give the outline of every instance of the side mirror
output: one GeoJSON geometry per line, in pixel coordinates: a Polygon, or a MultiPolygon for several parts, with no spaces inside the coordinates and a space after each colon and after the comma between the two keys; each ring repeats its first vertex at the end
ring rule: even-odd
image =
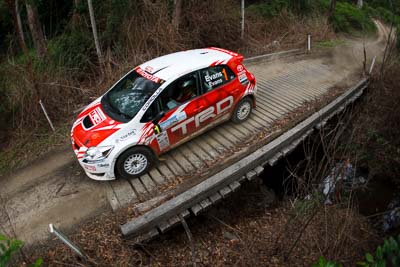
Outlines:
{"type": "Polygon", "coordinates": [[[152,121],[154,125],[157,125],[160,120],[164,117],[165,113],[164,111],[160,111],[155,117],[152,121]]]}

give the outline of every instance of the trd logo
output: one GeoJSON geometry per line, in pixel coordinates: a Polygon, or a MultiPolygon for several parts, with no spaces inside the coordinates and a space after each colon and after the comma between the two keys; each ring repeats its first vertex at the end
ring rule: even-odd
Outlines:
{"type": "Polygon", "coordinates": [[[184,136],[187,132],[187,125],[192,122],[194,121],[196,129],[197,128],[201,125],[200,124],[204,122],[208,119],[212,118],[228,110],[232,107],[234,100],[232,96],[229,96],[224,99],[216,103],[216,106],[211,106],[203,111],[173,127],[171,128],[171,132],[174,132],[180,129],[182,129],[182,133],[184,136]]]}

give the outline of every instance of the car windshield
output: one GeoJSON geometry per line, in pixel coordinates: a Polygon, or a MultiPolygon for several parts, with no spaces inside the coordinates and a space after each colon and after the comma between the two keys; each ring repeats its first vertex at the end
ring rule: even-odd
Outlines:
{"type": "Polygon", "coordinates": [[[119,121],[126,122],[133,118],[141,108],[157,89],[161,85],[139,75],[136,71],[132,71],[114,86],[102,99],[102,104],[106,113],[112,118],[119,121]]]}

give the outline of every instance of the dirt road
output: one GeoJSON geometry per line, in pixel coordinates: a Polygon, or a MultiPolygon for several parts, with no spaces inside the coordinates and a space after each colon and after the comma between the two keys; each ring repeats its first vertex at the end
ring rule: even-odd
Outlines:
{"type": "MultiPolygon", "coordinates": [[[[0,232],[13,236],[30,244],[37,241],[44,241],[48,236],[48,224],[52,223],[63,229],[71,229],[80,222],[102,212],[111,209],[107,196],[111,184],[93,181],[86,177],[74,158],[72,150],[68,147],[65,151],[60,151],[44,158],[9,176],[1,178],[0,197],[0,232]]],[[[369,61],[373,56],[382,54],[382,48],[389,31],[378,21],[379,39],[357,39],[353,38],[346,40],[346,44],[324,52],[329,55],[317,59],[313,56],[303,59],[304,63],[317,61],[336,68],[337,82],[344,83],[351,73],[354,78],[354,73],[362,68],[363,49],[365,45],[369,61]]],[[[285,65],[289,59],[273,61],[268,67],[271,77],[285,75],[285,65]]]]}

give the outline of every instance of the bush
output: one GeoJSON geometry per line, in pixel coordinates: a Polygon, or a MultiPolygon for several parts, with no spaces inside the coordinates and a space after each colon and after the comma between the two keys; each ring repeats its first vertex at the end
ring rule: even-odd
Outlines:
{"type": "Polygon", "coordinates": [[[66,68],[75,68],[84,71],[89,65],[90,61],[94,51],[93,41],[91,38],[91,34],[82,30],[74,29],[69,31],[68,31],[57,37],[51,40],[48,47],[51,60],[54,65],[66,68]]]}
{"type": "Polygon", "coordinates": [[[270,18],[279,15],[282,10],[286,8],[288,8],[288,2],[284,0],[275,0],[267,3],[263,3],[250,5],[247,9],[248,12],[265,18],[270,18]]]}
{"type": "MultiPolygon", "coordinates": [[[[9,264],[14,253],[21,249],[23,242],[18,240],[14,239],[7,238],[7,237],[0,234],[0,267],[4,267],[8,265],[9,264]]],[[[35,261],[35,263],[27,266],[29,267],[38,267],[42,265],[43,261],[40,257],[39,259],[35,261]]]]}
{"type": "Polygon", "coordinates": [[[359,266],[368,267],[391,266],[400,266],[400,236],[395,239],[391,237],[385,240],[383,245],[379,246],[376,250],[375,255],[368,253],[365,254],[365,260],[356,264],[359,266]]]}
{"type": "Polygon", "coordinates": [[[10,261],[13,254],[21,248],[22,244],[22,242],[18,240],[10,239],[2,235],[0,235],[0,267],[6,266],[10,261]]]}
{"type": "Polygon", "coordinates": [[[359,9],[355,6],[351,4],[344,2],[338,2],[336,8],[335,13],[332,20],[333,25],[336,31],[345,32],[349,33],[353,31],[362,31],[371,32],[376,30],[375,25],[372,20],[370,16],[363,10],[359,9]]]}
{"type": "Polygon", "coordinates": [[[266,18],[270,18],[279,15],[282,11],[282,10],[286,9],[291,12],[298,14],[305,14],[312,10],[316,6],[309,0],[271,0],[273,1],[268,1],[264,3],[254,4],[250,5],[247,9],[247,11],[253,14],[266,18]]]}

